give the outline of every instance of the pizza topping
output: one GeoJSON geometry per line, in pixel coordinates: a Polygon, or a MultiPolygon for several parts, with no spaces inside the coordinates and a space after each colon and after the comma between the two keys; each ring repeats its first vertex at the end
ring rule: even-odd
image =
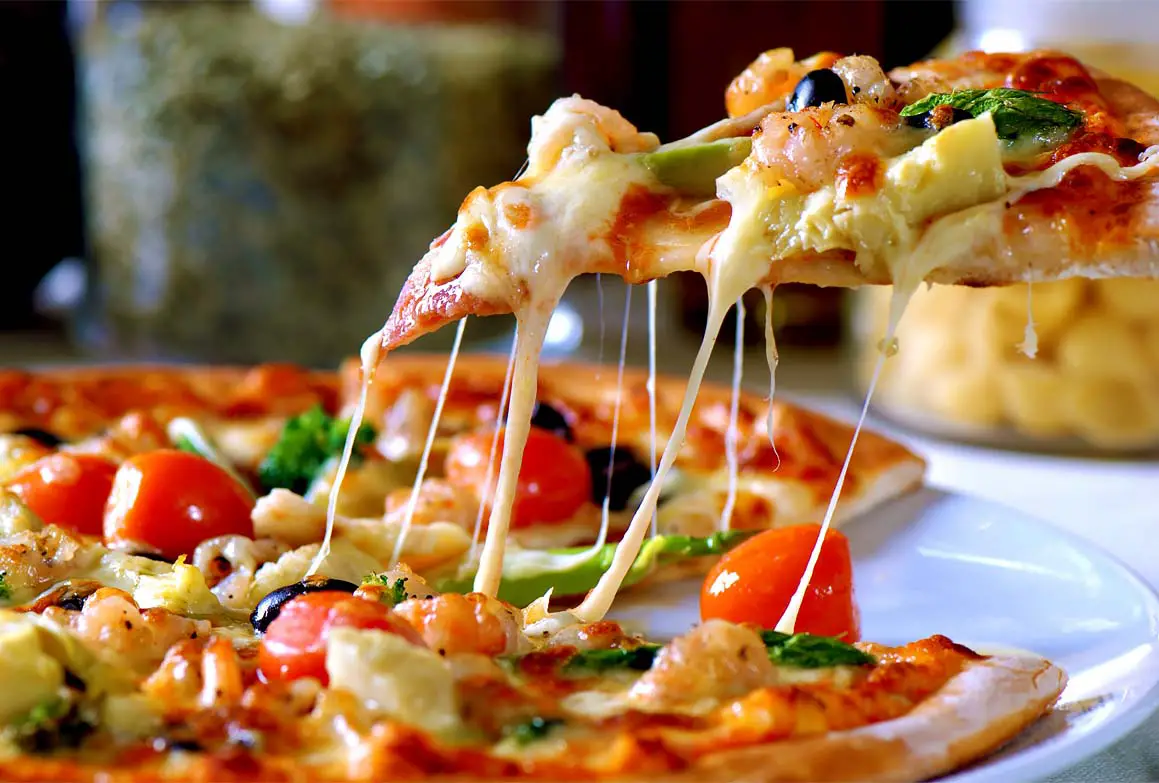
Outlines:
{"type": "Polygon", "coordinates": [[[90,646],[93,651],[111,663],[116,662],[138,670],[148,670],[157,665],[171,646],[181,640],[207,636],[211,629],[210,621],[191,619],[161,608],[142,608],[132,596],[118,589],[105,587],[96,591],[87,599],[79,613],[52,607],[43,611],[43,617],[69,629],[90,646]]]}
{"type": "Polygon", "coordinates": [[[198,455],[214,463],[232,476],[236,481],[253,495],[252,489],[247,479],[240,475],[231,463],[219,450],[216,445],[202,427],[194,420],[182,416],[171,420],[167,427],[167,432],[175,448],[198,455]]]}
{"type": "MultiPolygon", "coordinates": [[[[591,495],[592,478],[588,466],[579,450],[560,437],[542,429],[533,428],[528,434],[514,496],[510,526],[517,528],[543,523],[559,522],[569,519],[591,495]]],[[[495,488],[484,484],[491,454],[492,433],[474,433],[455,437],[446,458],[445,469],[447,480],[454,484],[473,489],[485,505],[491,505],[495,488]]],[[[499,435],[499,447],[503,447],[506,431],[499,435]]]]}
{"type": "Polygon", "coordinates": [[[337,628],[376,629],[399,636],[409,644],[423,646],[422,639],[413,628],[384,605],[355,597],[346,592],[327,591],[299,595],[285,603],[277,617],[268,625],[260,643],[258,659],[261,673],[268,680],[292,680],[310,676],[326,684],[329,680],[326,667],[327,641],[331,630],[337,628]]]}
{"type": "MultiPolygon", "coordinates": [[[[498,593],[499,598],[517,606],[527,607],[551,589],[558,596],[581,595],[594,588],[614,560],[618,544],[610,543],[597,547],[578,547],[556,550],[522,549],[512,545],[505,558],[503,576],[498,593]]],[[[644,543],[624,578],[623,585],[628,586],[641,582],[662,567],[699,557],[713,556],[725,552],[753,535],[755,531],[726,531],[703,537],[672,535],[659,535],[650,538],[644,543]]],[[[471,588],[471,574],[456,574],[434,580],[436,587],[443,592],[465,592],[471,588]]]]}
{"type": "MultiPolygon", "coordinates": [[[[705,578],[701,594],[701,617],[706,620],[716,618],[737,622],[754,623],[767,629],[774,628],[784,613],[803,573],[820,530],[819,525],[799,525],[761,532],[722,556],[705,578]]],[[[848,541],[839,531],[829,530],[795,623],[796,631],[854,641],[859,638],[859,615],[853,595],[852,567],[848,541]]]]}
{"type": "Polygon", "coordinates": [[[863,55],[854,55],[841,58],[831,65],[831,70],[841,78],[847,88],[851,103],[865,103],[888,108],[898,108],[899,100],[893,84],[884,72],[879,62],[874,57],[863,55]]]}
{"type": "Polygon", "coordinates": [[[531,416],[531,426],[536,427],[551,433],[569,442],[575,442],[575,436],[567,417],[556,408],[542,401],[537,400],[531,416]]]}
{"type": "Polygon", "coordinates": [[[15,430],[11,434],[17,436],[27,437],[50,449],[56,449],[65,443],[64,439],[53,433],[47,430],[34,427],[26,427],[15,430]]]}
{"type": "Polygon", "coordinates": [[[584,456],[593,477],[591,499],[597,505],[601,505],[607,497],[609,511],[621,511],[625,509],[638,488],[652,480],[652,470],[641,462],[629,447],[621,444],[616,446],[608,446],[589,449],[584,456]]]}
{"type": "Polygon", "coordinates": [[[710,619],[666,645],[659,651],[653,664],[631,689],[628,697],[636,708],[655,710],[667,710],[685,707],[699,707],[698,702],[710,702],[740,696],[774,681],[774,667],[761,637],[750,628],[720,620],[710,619]]]}
{"type": "Polygon", "coordinates": [[[117,467],[113,462],[100,456],[85,454],[54,453],[37,461],[9,479],[6,485],[29,509],[47,523],[55,524],[86,535],[100,535],[106,501],[109,497],[117,467]]]}
{"type": "Polygon", "coordinates": [[[761,123],[759,133],[753,136],[751,164],[759,166],[762,173],[770,182],[783,181],[806,194],[834,182],[839,162],[850,156],[878,158],[891,157],[911,148],[921,140],[920,134],[905,127],[894,110],[867,104],[849,106],[824,105],[795,112],[771,113],[761,123]]]}
{"type": "Polygon", "coordinates": [[[963,120],[972,119],[974,115],[963,109],[947,104],[940,104],[927,111],[917,114],[906,115],[904,110],[902,114],[908,126],[915,128],[922,128],[937,131],[963,120]]]}
{"type": "Polygon", "coordinates": [[[770,630],[764,630],[759,633],[768,650],[770,659],[777,664],[809,669],[842,666],[861,666],[874,664],[875,660],[873,656],[851,645],[834,638],[806,633],[788,634],[770,630]]]}
{"type": "MultiPolygon", "coordinates": [[[[327,462],[342,453],[350,423],[330,416],[319,406],[288,421],[277,444],[272,448],[259,467],[259,478],[265,489],[286,488],[303,495],[327,462]]],[[[361,425],[356,436],[356,446],[363,447],[372,443],[375,437],[374,430],[368,425],[361,425]]]]}
{"type": "Polygon", "coordinates": [[[1083,122],[1083,114],[1059,103],[1022,90],[1006,88],[996,88],[987,90],[964,90],[930,95],[900,111],[903,117],[914,117],[929,113],[938,106],[947,105],[976,117],[986,113],[991,113],[998,137],[1005,141],[1033,142],[1046,146],[1056,146],[1083,122]]]}
{"type": "Polygon", "coordinates": [[[256,632],[261,634],[266,631],[271,622],[277,618],[285,604],[292,599],[307,593],[318,592],[336,592],[354,593],[359,587],[350,582],[323,576],[312,576],[270,592],[259,602],[250,616],[250,622],[256,632]]]}
{"type": "Polygon", "coordinates": [[[325,665],[332,688],[347,690],[357,695],[364,708],[374,717],[385,717],[438,734],[452,732],[461,726],[459,702],[451,667],[441,655],[400,635],[383,629],[345,625],[332,627],[327,644],[325,665]]]}
{"type": "Polygon", "coordinates": [[[524,652],[530,646],[523,634],[521,613],[511,605],[480,593],[445,593],[431,598],[407,600],[394,608],[395,616],[403,619],[420,634],[426,646],[442,655],[465,653],[476,653],[493,656],[524,652]]]}
{"type": "Polygon", "coordinates": [[[405,564],[399,564],[388,571],[369,575],[363,581],[356,594],[362,597],[371,597],[390,606],[395,606],[413,598],[422,599],[433,598],[437,594],[424,578],[418,575],[405,564]]]}
{"type": "Polygon", "coordinates": [[[722,174],[742,162],[751,153],[752,143],[750,136],[722,139],[695,145],[664,148],[642,156],[641,161],[664,185],[684,194],[707,197],[715,196],[715,181],[722,174]]]}
{"type": "Polygon", "coordinates": [[[0,537],[8,536],[20,532],[42,530],[45,523],[15,494],[6,488],[0,487],[0,537]]]}
{"type": "Polygon", "coordinates": [[[117,470],[104,521],[105,540],[112,546],[124,549],[148,548],[173,561],[182,555],[190,555],[203,540],[224,535],[253,536],[251,513],[254,503],[252,495],[222,468],[197,455],[175,450],[159,450],[132,457],[117,470]]]}
{"type": "Polygon", "coordinates": [[[826,103],[842,104],[849,103],[845,83],[837,73],[830,69],[818,69],[806,73],[796,85],[786,104],[786,112],[797,112],[807,107],[819,107],[826,103]]]}

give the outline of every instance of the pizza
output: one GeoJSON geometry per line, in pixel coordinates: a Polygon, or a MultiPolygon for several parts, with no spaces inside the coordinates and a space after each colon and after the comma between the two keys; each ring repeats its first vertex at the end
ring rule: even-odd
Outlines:
{"type": "Polygon", "coordinates": [[[784,402],[702,382],[724,314],[747,290],[796,281],[831,285],[892,284],[895,301],[878,371],[909,296],[923,280],[985,286],[1068,277],[1152,275],[1155,265],[1156,103],[1058,52],[963,56],[885,72],[869,57],[770,51],[727,90],[728,119],[665,146],[609,109],[573,95],[534,120],[527,171],[513,182],[476,190],[411,275],[384,327],[334,374],[280,366],[246,369],[136,368],[0,375],[0,706],[0,778],[18,780],[621,780],[918,781],[960,768],[998,749],[1049,710],[1067,683],[1063,670],[1036,654],[987,656],[940,635],[889,646],[862,639],[850,549],[840,525],[921,483],[925,463],[903,445],[863,429],[869,399],[852,428],[784,402]],[[628,368],[539,362],[549,318],[571,278],[596,271],[648,283],[676,270],[703,273],[711,302],[707,331],[687,380],[628,368]],[[615,599],[627,589],[645,597],[664,578],[698,586],[699,625],[661,638],[616,621],[615,599]],[[519,321],[510,359],[458,355],[466,316],[513,312],[519,321]],[[387,356],[388,351],[456,320],[459,331],[449,356],[387,356]]]}
{"type": "MultiPolygon", "coordinates": [[[[782,402],[743,394],[738,404],[735,527],[717,528],[724,501],[730,389],[704,386],[649,548],[641,553],[637,590],[656,578],[704,577],[706,623],[678,639],[647,639],[608,620],[562,624],[542,595],[550,589],[580,593],[594,585],[619,537],[633,490],[650,482],[647,379],[640,373],[613,374],[584,364],[548,364],[538,389],[533,427],[545,465],[573,459],[589,475],[566,474],[585,494],[570,515],[544,494],[521,506],[498,598],[472,592],[460,569],[494,488],[455,467],[498,433],[508,363],[495,357],[465,356],[444,385],[445,357],[408,356],[385,360],[365,409],[329,555],[313,577],[306,567],[319,551],[343,426],[358,400],[362,381],[356,359],[331,374],[278,366],[252,368],[126,368],[0,373],[5,434],[0,436],[0,650],[4,650],[0,776],[7,780],[425,779],[628,778],[648,774],[729,779],[759,758],[770,779],[813,779],[932,774],[996,746],[1039,715],[1063,685],[1063,673],[1040,659],[983,657],[940,636],[894,648],[860,642],[847,543],[832,530],[802,619],[815,633],[778,634],[759,613],[784,600],[811,550],[820,515],[853,432],[850,427],[782,402]],[[442,400],[428,477],[419,482],[410,538],[394,559],[402,510],[413,495],[416,462],[442,400]],[[965,722],[951,718],[960,700],[982,701],[993,687],[1009,693],[1007,703],[965,722]],[[953,754],[910,743],[910,732],[951,730],[962,740],[953,754]],[[738,599],[717,586],[748,579],[767,593],[738,599]]],[[[919,484],[925,464],[903,446],[868,432],[851,470],[843,521],[919,484]]],[[[659,377],[655,387],[657,438],[665,439],[683,399],[683,382],[659,377]]]]}

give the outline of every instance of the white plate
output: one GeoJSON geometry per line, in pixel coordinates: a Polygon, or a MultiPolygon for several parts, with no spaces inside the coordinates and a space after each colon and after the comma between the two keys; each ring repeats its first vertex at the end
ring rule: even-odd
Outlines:
{"type": "MultiPolygon", "coordinates": [[[[1064,667],[1070,681],[1056,709],[1001,752],[942,780],[946,783],[1003,783],[1038,779],[1062,770],[1103,749],[1130,732],[1159,707],[1159,596],[1124,566],[1089,543],[1005,507],[982,500],[927,490],[887,505],[843,527],[853,547],[855,592],[862,612],[862,637],[884,643],[904,643],[937,633],[990,653],[1007,647],[1036,652],[1064,667]]],[[[613,614],[621,622],[660,637],[681,633],[697,620],[699,582],[676,582],[637,595],[625,595],[613,614]]]]}

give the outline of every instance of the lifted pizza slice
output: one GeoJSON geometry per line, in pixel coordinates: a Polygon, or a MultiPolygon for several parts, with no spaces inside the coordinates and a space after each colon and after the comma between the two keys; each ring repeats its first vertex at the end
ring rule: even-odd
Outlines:
{"type": "Polygon", "coordinates": [[[684,270],[703,273],[716,300],[728,305],[748,288],[790,282],[838,286],[892,284],[908,291],[921,282],[987,286],[1072,277],[1151,276],[1159,272],[1159,156],[1159,103],[1138,88],[1088,69],[1072,57],[1049,51],[1014,54],[967,53],[953,60],[931,60],[885,73],[871,57],[822,54],[798,63],[787,48],[762,54],[729,88],[726,103],[733,116],[681,141],[661,145],[653,134],[640,132],[615,111],[575,96],[559,100],[533,122],[527,170],[516,180],[469,194],[453,227],[436,241],[414,270],[383,333],[384,347],[395,347],[468,314],[518,313],[554,303],[569,280],[582,273],[612,273],[634,284],[684,270]]]}

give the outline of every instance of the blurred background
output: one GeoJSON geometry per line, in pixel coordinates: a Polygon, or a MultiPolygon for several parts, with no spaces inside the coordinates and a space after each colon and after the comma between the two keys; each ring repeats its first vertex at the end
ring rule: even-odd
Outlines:
{"type": "MultiPolygon", "coordinates": [[[[673,140],[723,116],[723,93],[730,80],[764,49],[789,45],[802,57],[823,49],[874,55],[890,68],[935,53],[1059,46],[1159,92],[1159,3],[1152,0],[917,0],[669,1],[513,2],[509,0],[176,0],[6,0],[0,3],[0,86],[7,101],[2,133],[5,282],[0,288],[0,364],[150,360],[216,362],[291,361],[330,368],[382,322],[413,263],[452,220],[463,196],[475,186],[511,179],[524,160],[531,119],[559,95],[576,92],[621,110],[633,123],[673,140]]],[[[1035,287],[1031,301],[1042,349],[1034,364],[1016,354],[1026,319],[1026,289],[928,291],[903,323],[901,355],[891,363],[877,401],[880,411],[924,430],[1003,444],[1116,451],[1159,445],[1159,283],[1132,281],[1122,284],[1070,283],[1035,287]]],[[[774,320],[789,384],[801,390],[842,385],[855,394],[875,353],[884,291],[855,293],[785,286],[778,290],[774,320]]],[[[548,338],[553,354],[613,360],[626,329],[629,361],[646,361],[646,297],[613,281],[581,280],[572,288],[548,338]]],[[[705,308],[703,280],[676,278],[661,282],[659,297],[667,370],[679,372],[686,353],[667,348],[698,341],[705,308]]],[[[473,350],[508,350],[511,323],[498,318],[472,320],[465,337],[473,350]]],[[[749,308],[743,334],[750,354],[763,357],[763,301],[758,295],[749,308]]],[[[445,350],[451,334],[437,334],[415,348],[445,350]]]]}

